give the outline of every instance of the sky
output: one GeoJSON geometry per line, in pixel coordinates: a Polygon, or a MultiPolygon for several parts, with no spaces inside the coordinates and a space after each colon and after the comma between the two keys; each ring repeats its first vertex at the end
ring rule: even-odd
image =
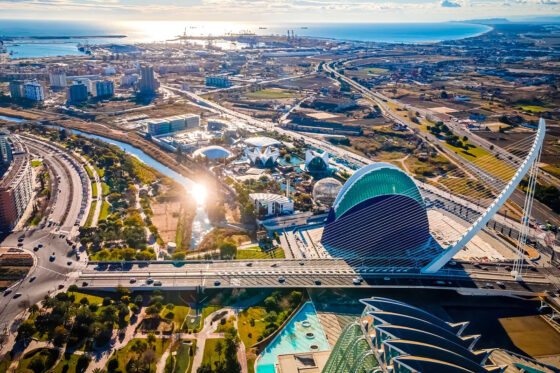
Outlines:
{"type": "Polygon", "coordinates": [[[272,22],[433,22],[499,17],[532,16],[560,16],[560,0],[319,0],[80,0],[0,0],[0,19],[41,19],[64,20],[133,21],[147,20],[255,22],[261,23],[272,22]]]}

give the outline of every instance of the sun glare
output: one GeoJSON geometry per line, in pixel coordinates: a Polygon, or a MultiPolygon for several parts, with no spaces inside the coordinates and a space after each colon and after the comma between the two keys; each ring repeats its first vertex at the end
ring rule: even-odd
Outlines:
{"type": "Polygon", "coordinates": [[[201,184],[194,184],[192,189],[191,192],[193,198],[194,198],[198,205],[202,205],[205,201],[207,193],[207,190],[205,186],[201,184]]]}

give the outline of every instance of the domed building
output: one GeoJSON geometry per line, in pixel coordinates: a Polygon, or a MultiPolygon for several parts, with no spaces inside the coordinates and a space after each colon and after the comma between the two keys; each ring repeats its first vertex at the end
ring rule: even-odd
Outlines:
{"type": "Polygon", "coordinates": [[[331,207],[335,200],[339,192],[342,188],[341,182],[333,178],[324,178],[315,183],[312,194],[315,201],[321,204],[326,206],[331,207]]]}
{"type": "Polygon", "coordinates": [[[232,154],[227,150],[221,146],[217,146],[209,146],[201,148],[197,150],[193,153],[193,157],[203,156],[213,161],[219,159],[227,158],[232,154]]]}
{"type": "Polygon", "coordinates": [[[349,178],[338,194],[329,213],[321,241],[332,257],[370,259],[374,265],[389,266],[416,266],[420,263],[430,259],[441,250],[438,246],[431,247],[432,240],[430,234],[427,214],[423,199],[414,181],[404,172],[394,165],[386,163],[374,163],[360,169],[349,178]]]}

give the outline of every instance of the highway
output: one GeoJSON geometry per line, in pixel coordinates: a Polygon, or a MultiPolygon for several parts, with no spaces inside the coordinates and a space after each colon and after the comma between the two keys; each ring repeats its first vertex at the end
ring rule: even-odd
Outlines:
{"type": "Polygon", "coordinates": [[[82,179],[79,174],[80,165],[67,153],[49,144],[31,138],[27,136],[20,136],[21,141],[25,143],[27,149],[33,154],[42,158],[48,167],[53,187],[50,204],[47,208],[47,213],[41,224],[37,226],[14,232],[0,239],[0,247],[18,249],[30,254],[34,257],[34,264],[24,279],[10,286],[11,294],[0,294],[0,332],[8,331],[13,334],[20,322],[18,315],[30,305],[38,302],[47,294],[57,291],[61,286],[65,288],[72,283],[71,279],[79,274],[79,269],[87,264],[87,255],[83,252],[81,260],[77,260],[74,242],[68,241],[69,233],[77,231],[76,223],[89,208],[89,188],[83,189],[82,179]],[[49,226],[48,219],[62,223],[60,226],[54,224],[49,226]],[[13,298],[19,292],[21,296],[13,298]],[[32,276],[36,278],[31,281],[32,276]]]}
{"type": "Polygon", "coordinates": [[[553,288],[546,273],[542,273],[535,269],[528,270],[524,277],[524,282],[515,282],[506,266],[458,264],[454,267],[449,267],[436,275],[430,276],[419,274],[417,269],[374,268],[366,264],[352,267],[342,259],[318,259],[310,260],[268,259],[262,260],[209,261],[193,261],[177,263],[168,262],[88,263],[76,279],[78,287],[110,290],[116,286],[123,286],[136,290],[147,290],[155,288],[170,290],[192,290],[199,286],[209,288],[248,288],[313,287],[339,288],[405,286],[429,286],[478,289],[491,289],[502,291],[538,292],[553,288]],[[355,284],[353,279],[362,279],[361,284],[355,284]]]}

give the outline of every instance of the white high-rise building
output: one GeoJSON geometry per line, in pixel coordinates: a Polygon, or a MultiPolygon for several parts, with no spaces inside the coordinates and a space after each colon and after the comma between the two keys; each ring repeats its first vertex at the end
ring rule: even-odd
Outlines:
{"type": "Polygon", "coordinates": [[[39,82],[35,81],[29,81],[24,84],[25,97],[28,99],[36,101],[44,101],[45,97],[44,95],[44,91],[42,86],[39,82]]]}
{"type": "Polygon", "coordinates": [[[91,94],[92,92],[92,83],[90,79],[88,78],[76,78],[72,80],[75,82],[73,83],[80,85],[78,84],[82,84],[86,86],[88,94],[91,94]]]}
{"type": "Polygon", "coordinates": [[[65,72],[52,72],[50,73],[49,74],[49,78],[50,86],[53,88],[65,88],[67,85],[67,77],[65,72]]]}

